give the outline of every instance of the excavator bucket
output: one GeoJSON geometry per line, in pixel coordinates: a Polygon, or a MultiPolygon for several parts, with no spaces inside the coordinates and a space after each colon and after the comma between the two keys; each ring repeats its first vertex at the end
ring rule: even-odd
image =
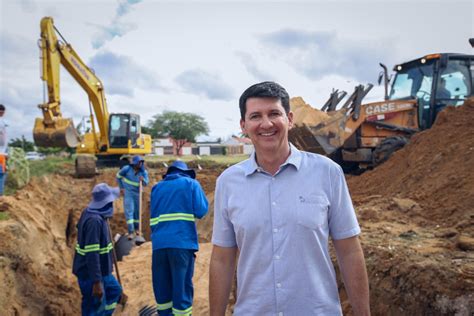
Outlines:
{"type": "Polygon", "coordinates": [[[58,118],[54,118],[54,125],[50,127],[45,125],[43,118],[36,118],[34,127],[33,134],[34,141],[37,146],[46,147],[69,147],[73,148],[77,147],[80,141],[80,137],[74,126],[72,119],[58,118]]]}

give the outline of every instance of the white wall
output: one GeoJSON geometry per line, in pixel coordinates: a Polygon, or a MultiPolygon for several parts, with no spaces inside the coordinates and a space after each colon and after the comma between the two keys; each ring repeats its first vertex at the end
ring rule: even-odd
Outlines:
{"type": "Polygon", "coordinates": [[[191,155],[192,153],[192,148],[190,147],[182,147],[181,152],[182,150],[182,155],[191,155]]]}
{"type": "Polygon", "coordinates": [[[201,146],[203,147],[199,147],[199,155],[210,155],[210,147],[208,146],[201,146]]]}
{"type": "Polygon", "coordinates": [[[160,155],[160,156],[164,155],[164,148],[162,147],[155,147],[154,150],[155,155],[160,155]]]}

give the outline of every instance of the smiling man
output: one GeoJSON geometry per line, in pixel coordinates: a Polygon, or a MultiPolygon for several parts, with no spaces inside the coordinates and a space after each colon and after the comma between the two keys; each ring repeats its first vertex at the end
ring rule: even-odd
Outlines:
{"type": "Polygon", "coordinates": [[[227,169],[217,180],[215,195],[213,242],[210,270],[210,307],[212,316],[224,315],[228,301],[237,259],[237,251],[239,255],[237,270],[237,300],[233,315],[287,315],[342,315],[334,267],[329,254],[329,236],[333,241],[346,289],[355,315],[370,315],[368,281],[363,253],[358,238],[360,230],[341,168],[329,159],[316,154],[300,151],[288,142],[288,132],[293,123],[293,114],[290,110],[289,96],[284,88],[273,82],[262,82],[248,88],[239,99],[242,131],[248,135],[254,144],[255,152],[250,158],[227,169]]]}

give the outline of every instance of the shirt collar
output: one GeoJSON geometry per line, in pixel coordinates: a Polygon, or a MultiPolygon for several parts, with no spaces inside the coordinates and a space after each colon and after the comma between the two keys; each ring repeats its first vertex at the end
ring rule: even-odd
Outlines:
{"type": "MultiPolygon", "coordinates": [[[[301,151],[298,150],[293,144],[289,143],[290,147],[290,154],[286,161],[279,167],[281,168],[287,165],[292,165],[298,170],[299,170],[301,163],[302,156],[301,151]]],[[[253,174],[254,172],[264,170],[257,164],[255,151],[253,151],[251,155],[247,161],[243,164],[245,176],[247,176],[253,174]]]]}

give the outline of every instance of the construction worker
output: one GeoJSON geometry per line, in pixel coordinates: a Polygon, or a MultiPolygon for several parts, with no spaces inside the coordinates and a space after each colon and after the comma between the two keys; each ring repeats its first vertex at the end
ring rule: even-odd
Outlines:
{"type": "Polygon", "coordinates": [[[288,92],[275,82],[261,82],[250,87],[240,96],[241,129],[252,140],[255,150],[250,158],[230,167],[221,174],[216,183],[214,210],[213,247],[210,264],[210,278],[209,291],[211,316],[224,316],[237,264],[237,300],[232,315],[342,315],[335,272],[329,251],[329,236],[332,240],[345,286],[354,315],[370,315],[369,302],[369,287],[363,252],[358,237],[360,229],[341,167],[326,157],[299,150],[288,141],[288,133],[293,124],[293,114],[290,109],[288,92]]]}
{"type": "Polygon", "coordinates": [[[120,285],[112,274],[113,268],[113,259],[112,254],[113,248],[107,221],[113,214],[113,201],[120,196],[120,189],[111,187],[104,183],[100,183],[93,188],[92,195],[92,200],[87,207],[82,213],[77,225],[78,233],[77,242],[73,265],[73,273],[77,276],[79,285],[82,295],[82,315],[112,315],[118,302],[122,297],[122,289],[120,285]]]}
{"type": "Polygon", "coordinates": [[[152,232],[152,276],[154,293],[157,304],[157,309],[160,316],[167,315],[192,315],[193,291],[192,279],[194,270],[195,254],[198,249],[198,239],[195,218],[201,219],[208,211],[208,202],[199,182],[195,179],[196,175],[194,170],[188,168],[183,161],[175,161],[168,169],[162,181],[153,186],[151,196],[151,213],[150,224],[152,232]]]}
{"type": "Polygon", "coordinates": [[[8,153],[7,155],[8,142],[6,130],[6,124],[3,119],[3,116],[5,112],[5,106],[2,104],[0,104],[0,196],[2,196],[4,192],[4,185],[6,180],[7,170],[7,163],[8,153]]]}
{"type": "Polygon", "coordinates": [[[149,181],[148,173],[144,165],[144,161],[143,157],[137,155],[132,158],[132,163],[123,167],[117,174],[117,181],[123,193],[124,197],[123,205],[128,229],[129,239],[133,239],[133,234],[135,231],[136,236],[140,236],[139,210],[140,186],[140,181],[144,186],[148,185],[149,181]]]}

